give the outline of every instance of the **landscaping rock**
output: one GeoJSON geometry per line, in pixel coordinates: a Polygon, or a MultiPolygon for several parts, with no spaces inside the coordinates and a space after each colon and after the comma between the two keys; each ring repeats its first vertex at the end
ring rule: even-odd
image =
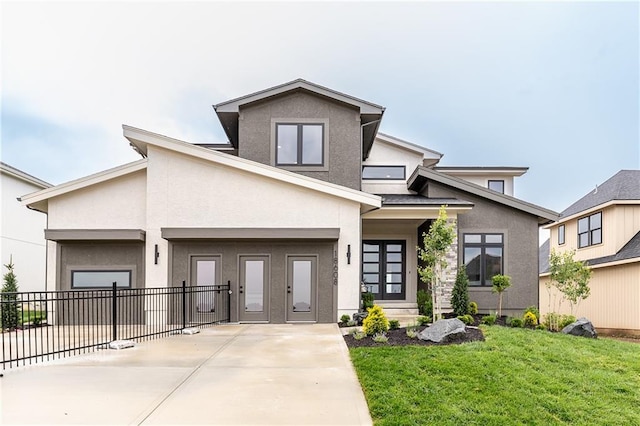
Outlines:
{"type": "Polygon", "coordinates": [[[364,318],[366,318],[368,316],[368,312],[357,312],[352,315],[353,320],[356,321],[357,325],[362,325],[364,318]]]}
{"type": "Polygon", "coordinates": [[[456,318],[450,319],[442,319],[437,321],[432,325],[421,331],[418,335],[419,339],[438,343],[446,339],[452,338],[460,334],[465,334],[465,324],[460,320],[456,318]]]}
{"type": "Polygon", "coordinates": [[[591,322],[585,317],[579,319],[573,323],[568,325],[562,329],[562,333],[567,334],[584,337],[593,338],[597,338],[597,333],[591,322]]]}

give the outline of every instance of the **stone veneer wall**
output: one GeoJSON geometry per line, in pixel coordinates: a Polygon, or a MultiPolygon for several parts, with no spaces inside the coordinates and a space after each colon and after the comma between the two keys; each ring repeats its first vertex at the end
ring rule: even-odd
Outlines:
{"type": "Polygon", "coordinates": [[[451,297],[456,277],[458,265],[458,232],[457,221],[453,219],[448,219],[448,222],[454,225],[454,232],[455,232],[453,241],[446,253],[446,257],[447,267],[442,271],[442,276],[441,297],[442,295],[441,306],[444,312],[452,310],[451,301],[451,297]]]}

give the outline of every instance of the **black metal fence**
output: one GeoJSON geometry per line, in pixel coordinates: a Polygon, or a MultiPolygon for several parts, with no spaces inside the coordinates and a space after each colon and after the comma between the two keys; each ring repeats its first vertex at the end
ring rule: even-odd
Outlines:
{"type": "Polygon", "coordinates": [[[86,353],[101,348],[107,348],[112,341],[129,340],[141,341],[179,333],[187,327],[202,327],[230,321],[230,285],[186,286],[184,281],[180,287],[126,289],[117,288],[115,282],[111,289],[8,293],[0,293],[0,319],[2,334],[2,365],[3,369],[86,353]]]}

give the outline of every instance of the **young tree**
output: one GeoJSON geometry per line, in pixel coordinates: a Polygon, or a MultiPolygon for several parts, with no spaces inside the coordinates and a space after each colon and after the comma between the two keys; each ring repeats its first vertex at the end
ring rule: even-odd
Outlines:
{"type": "Polygon", "coordinates": [[[443,269],[447,266],[446,259],[446,252],[453,242],[455,235],[455,224],[448,222],[448,218],[446,212],[446,206],[442,205],[440,209],[438,217],[432,224],[428,232],[423,234],[423,247],[418,247],[418,257],[423,263],[418,268],[421,281],[429,285],[432,293],[434,321],[441,316],[441,297],[439,297],[442,283],[441,273],[443,269]]]}
{"type": "Polygon", "coordinates": [[[3,277],[4,284],[3,285],[0,296],[0,329],[14,329],[18,326],[19,318],[18,290],[17,280],[14,271],[14,265],[12,262],[12,258],[10,256],[10,262],[5,267],[8,271],[3,277]]]}
{"type": "Polygon", "coordinates": [[[497,274],[492,277],[492,293],[498,293],[499,297],[499,302],[497,314],[498,317],[501,317],[501,312],[503,292],[511,286],[511,279],[509,276],[497,274]]]}
{"type": "Polygon", "coordinates": [[[574,250],[557,253],[553,249],[550,256],[550,281],[563,295],[562,299],[566,299],[569,302],[572,316],[574,313],[574,309],[578,307],[579,303],[590,295],[590,289],[588,285],[592,272],[590,268],[580,261],[574,260],[575,251],[574,250]]]}
{"type": "Polygon", "coordinates": [[[466,272],[466,266],[463,264],[458,267],[455,283],[453,288],[451,301],[454,313],[457,316],[465,315],[469,313],[469,301],[468,285],[469,281],[466,272]]]}

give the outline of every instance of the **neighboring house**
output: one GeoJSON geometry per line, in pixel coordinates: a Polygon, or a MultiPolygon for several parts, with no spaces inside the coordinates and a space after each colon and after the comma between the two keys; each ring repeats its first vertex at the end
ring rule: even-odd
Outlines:
{"type": "MultiPolygon", "coordinates": [[[[547,226],[550,231],[550,239],[541,247],[540,260],[540,305],[541,313],[549,312],[549,294],[546,287],[549,282],[549,253],[553,250],[560,252],[576,249],[575,259],[584,261],[593,269],[589,284],[591,295],[580,304],[576,315],[588,317],[600,332],[614,332],[640,335],[640,170],[622,170],[561,212],[559,221],[547,226]]],[[[562,306],[561,313],[571,313],[566,302],[562,306]]]]}
{"type": "Polygon", "coordinates": [[[7,164],[0,162],[1,190],[2,195],[1,224],[1,249],[2,275],[7,272],[5,265],[13,261],[20,291],[42,291],[46,290],[45,281],[45,249],[46,243],[43,233],[46,226],[46,217],[38,212],[25,209],[19,201],[19,196],[51,187],[48,183],[19,170],[7,164]]]}
{"type": "Polygon", "coordinates": [[[359,309],[362,280],[387,310],[408,309],[415,313],[418,284],[416,247],[441,206],[446,204],[449,217],[457,220],[457,239],[448,256],[451,264],[446,276],[449,293],[459,261],[470,264],[471,296],[485,313],[496,308],[497,297],[491,294],[491,274],[502,272],[512,276],[514,285],[505,293],[505,312],[519,312],[538,301],[537,268],[538,226],[556,220],[558,214],[511,197],[513,177],[523,174],[526,168],[473,168],[474,180],[480,176],[507,194],[462,179],[463,168],[434,170],[443,154],[378,132],[385,108],[303,80],[297,80],[213,106],[230,142],[226,144],[193,144],[124,125],[124,136],[143,159],[23,197],[23,204],[48,214],[48,288],[53,289],[83,288],[92,285],[87,276],[129,287],[179,286],[183,280],[191,284],[229,283],[232,290],[231,321],[279,323],[301,321],[334,322],[343,314],[352,314],[359,309]]]}

